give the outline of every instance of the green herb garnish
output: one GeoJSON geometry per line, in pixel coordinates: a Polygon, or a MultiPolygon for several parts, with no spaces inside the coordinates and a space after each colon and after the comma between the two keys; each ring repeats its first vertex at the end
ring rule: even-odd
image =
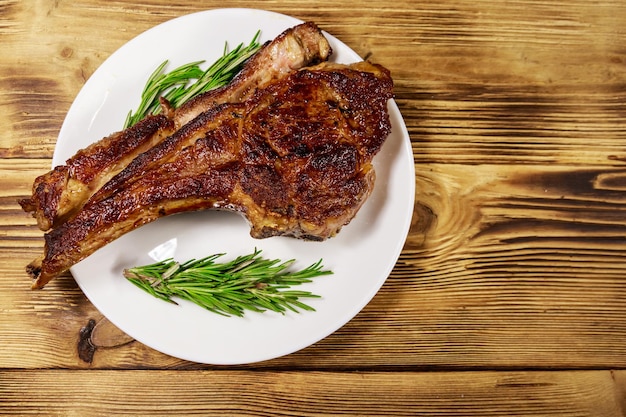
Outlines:
{"type": "Polygon", "coordinates": [[[205,61],[197,61],[183,65],[167,73],[163,72],[168,62],[167,60],[157,67],[148,80],[142,93],[140,105],[134,113],[132,109],[128,114],[124,126],[126,128],[135,124],[150,114],[158,114],[161,110],[160,97],[165,98],[173,108],[177,108],[190,99],[202,93],[228,84],[241,69],[245,62],[260,49],[261,45],[258,41],[260,32],[258,30],[251,42],[246,46],[242,43],[233,50],[228,52],[227,44],[225,44],[223,55],[206,70],[202,70],[200,66],[205,61]]]}
{"type": "Polygon", "coordinates": [[[320,260],[304,269],[292,272],[286,271],[296,260],[285,261],[264,259],[260,256],[261,250],[256,250],[251,254],[239,257],[229,262],[219,263],[215,260],[225,254],[215,254],[199,260],[193,259],[182,264],[170,259],[152,264],[124,270],[124,276],[134,284],[156,297],[177,304],[172,297],[190,301],[220,315],[242,317],[246,310],[257,312],[272,311],[284,314],[288,310],[296,312],[300,310],[315,311],[312,307],[300,301],[301,298],[319,298],[319,296],[307,291],[290,290],[291,286],[312,282],[312,278],[333,273],[324,269],[320,260]]]}

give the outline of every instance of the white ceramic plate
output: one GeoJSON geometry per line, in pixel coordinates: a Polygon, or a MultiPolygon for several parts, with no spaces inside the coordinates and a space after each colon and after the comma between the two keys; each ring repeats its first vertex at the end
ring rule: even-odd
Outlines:
{"type": "MultiPolygon", "coordinates": [[[[396,102],[389,102],[393,131],[375,160],[377,179],[374,192],[353,221],[334,238],[324,242],[306,242],[284,237],[255,240],[250,237],[247,223],[240,215],[224,212],[201,212],[176,215],[160,219],[120,238],[73,267],[71,271],[79,286],[96,308],[114,324],[133,338],[159,351],[183,359],[208,364],[242,364],[271,359],[300,350],[331,334],[350,320],[368,303],[381,287],[398,259],[409,229],[414,199],[414,168],[410,140],[396,102]],[[318,294],[322,298],[303,300],[315,308],[315,312],[280,314],[272,312],[246,314],[245,318],[221,317],[185,301],[176,306],[154,298],[127,281],[122,275],[122,269],[170,257],[181,261],[225,252],[224,261],[250,252],[260,248],[264,257],[297,260],[295,268],[305,267],[321,258],[325,267],[334,271],[333,275],[319,277],[300,288],[318,294]]],[[[266,11],[247,9],[218,9],[188,15],[163,23],[134,38],[109,57],[88,80],[71,106],[60,132],[53,160],[54,165],[61,164],[78,150],[121,128],[127,111],[137,106],[142,88],[149,74],[165,59],[170,60],[170,68],[196,60],[212,62],[220,56],[226,41],[232,48],[242,42],[247,44],[260,28],[262,41],[272,39],[284,30],[302,22],[294,18],[266,11]]],[[[356,53],[332,36],[328,35],[337,62],[347,63],[362,60],[356,53]]]]}

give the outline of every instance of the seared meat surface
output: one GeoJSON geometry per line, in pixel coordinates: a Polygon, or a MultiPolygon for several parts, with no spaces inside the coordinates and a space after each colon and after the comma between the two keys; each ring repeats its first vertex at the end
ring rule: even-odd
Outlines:
{"type": "Polygon", "coordinates": [[[62,223],[72,216],[89,198],[95,192],[118,172],[137,155],[147,150],[174,132],[174,123],[164,115],[146,117],[132,127],[113,134],[79,151],[63,165],[59,165],[49,172],[36,178],[33,184],[31,197],[19,201],[22,209],[33,214],[41,231],[46,231],[62,223]]]}
{"type": "Polygon", "coordinates": [[[332,51],[326,39],[315,24],[308,22],[289,29],[267,44],[248,61],[242,70],[229,85],[203,94],[188,102],[178,109],[168,109],[167,103],[163,103],[166,110],[164,115],[150,116],[132,127],[113,134],[80,151],[62,165],[39,177],[34,182],[31,197],[20,201],[22,208],[36,217],[39,228],[44,231],[61,224],[73,216],[88,200],[91,196],[136,157],[174,133],[179,128],[200,114],[222,103],[235,103],[246,99],[257,90],[286,75],[291,71],[327,60],[332,51]]]}
{"type": "Polygon", "coordinates": [[[174,133],[137,157],[102,187],[74,216],[45,235],[45,257],[29,264],[28,271],[35,280],[32,288],[41,288],[51,279],[103,246],[124,234],[160,217],[181,212],[204,209],[221,209],[238,211],[249,221],[252,236],[259,238],[281,235],[320,241],[333,236],[352,219],[372,191],[375,175],[371,162],[391,130],[386,104],[393,94],[393,85],[389,72],[381,66],[362,62],[348,66],[326,63],[292,72],[253,91],[245,101],[215,105],[184,125],[174,133]]]}

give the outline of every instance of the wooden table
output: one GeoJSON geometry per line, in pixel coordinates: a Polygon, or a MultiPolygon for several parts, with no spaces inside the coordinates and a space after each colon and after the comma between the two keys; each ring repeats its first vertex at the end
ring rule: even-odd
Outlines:
{"type": "Polygon", "coordinates": [[[626,413],[626,86],[626,2],[610,0],[591,2],[576,0],[494,2],[485,0],[312,2],[301,0],[269,1],[30,1],[0,0],[0,156],[0,414],[103,415],[237,414],[254,415],[523,415],[620,416],[626,413]],[[57,135],[68,108],[87,78],[118,47],[152,26],[187,13],[224,6],[263,8],[316,22],[362,55],[389,68],[394,75],[397,101],[410,133],[415,160],[417,193],[411,230],[398,263],[379,293],[357,317],[333,335],[295,354],[253,365],[225,367],[202,365],[172,358],[134,341],[107,322],[82,293],[68,273],[40,291],[32,291],[23,267],[43,249],[42,234],[15,201],[28,195],[33,178],[49,169],[57,135]]]}

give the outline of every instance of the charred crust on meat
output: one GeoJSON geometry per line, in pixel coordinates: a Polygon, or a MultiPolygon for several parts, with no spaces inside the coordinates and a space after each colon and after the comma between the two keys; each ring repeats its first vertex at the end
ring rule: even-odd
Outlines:
{"type": "Polygon", "coordinates": [[[27,265],[26,270],[27,274],[33,279],[35,279],[40,275],[41,271],[41,265],[36,265],[31,264],[27,265]]]}

